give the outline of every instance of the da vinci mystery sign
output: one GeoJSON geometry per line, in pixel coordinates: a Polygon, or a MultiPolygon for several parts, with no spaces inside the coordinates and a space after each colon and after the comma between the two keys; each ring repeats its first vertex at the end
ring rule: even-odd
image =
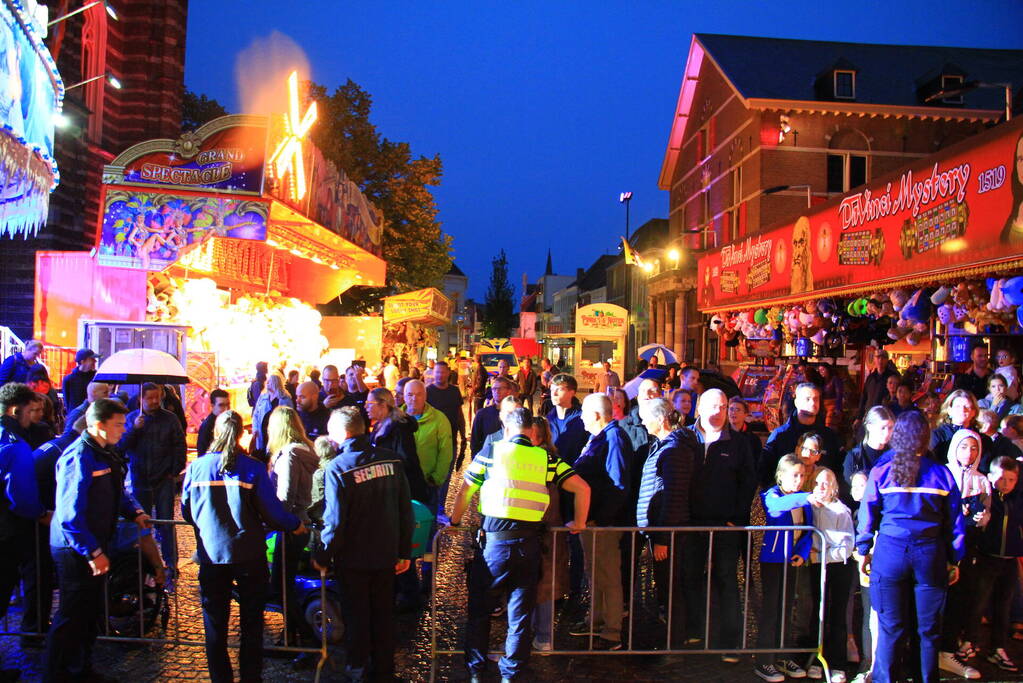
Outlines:
{"type": "Polygon", "coordinates": [[[803,300],[807,298],[860,292],[876,287],[924,281],[968,267],[997,270],[1023,258],[1023,118],[997,127],[960,144],[919,161],[834,200],[791,223],[725,246],[703,256],[698,262],[698,299],[701,310],[716,311],[803,300]]]}

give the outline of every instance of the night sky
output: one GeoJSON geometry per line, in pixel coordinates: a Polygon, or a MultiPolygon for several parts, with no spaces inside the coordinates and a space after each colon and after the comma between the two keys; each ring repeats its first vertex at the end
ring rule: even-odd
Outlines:
{"type": "Polygon", "coordinates": [[[533,281],[542,274],[548,247],[553,250],[555,272],[569,274],[616,248],[626,220],[618,193],[633,190],[632,228],[653,217],[668,217],[668,197],[656,185],[693,32],[865,42],[1023,49],[1023,3],[1013,0],[987,2],[900,0],[896,2],[566,2],[343,2],[325,0],[288,3],[248,0],[244,3],[205,0],[189,4],[185,85],[217,99],[234,113],[240,109],[234,70],[237,54],[276,30],[288,35],[308,54],[312,78],[331,90],[351,77],[374,97],[372,120],[385,137],[410,143],[415,154],[442,156],[445,174],[435,193],[444,230],[453,236],[456,262],[470,278],[469,295],[482,300],[489,281],[491,259],[502,246],[509,255],[511,280],[519,297],[523,272],[533,281]]]}

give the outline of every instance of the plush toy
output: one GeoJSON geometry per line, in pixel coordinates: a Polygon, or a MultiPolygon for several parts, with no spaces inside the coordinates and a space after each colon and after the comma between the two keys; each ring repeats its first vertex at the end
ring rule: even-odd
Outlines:
{"type": "Polygon", "coordinates": [[[910,297],[908,291],[904,289],[895,289],[889,295],[889,299],[895,312],[900,312],[910,297]]]}
{"type": "Polygon", "coordinates": [[[936,290],[930,297],[931,303],[936,306],[942,306],[947,300],[952,291],[951,287],[945,286],[943,285],[936,290]]]}
{"type": "Polygon", "coordinates": [[[724,322],[720,315],[713,315],[709,323],[709,327],[710,331],[720,335],[724,326],[724,322]]]}
{"type": "Polygon", "coordinates": [[[1018,306],[1023,305],[1023,276],[1005,279],[1001,286],[1001,295],[1009,305],[1018,306]]]}

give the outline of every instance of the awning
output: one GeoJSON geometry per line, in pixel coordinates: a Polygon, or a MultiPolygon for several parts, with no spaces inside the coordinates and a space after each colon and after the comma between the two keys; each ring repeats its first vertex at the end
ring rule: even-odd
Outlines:
{"type": "Polygon", "coordinates": [[[510,341],[513,347],[516,357],[520,358],[525,357],[536,357],[541,355],[541,348],[537,340],[526,338],[511,338],[510,341]]]}

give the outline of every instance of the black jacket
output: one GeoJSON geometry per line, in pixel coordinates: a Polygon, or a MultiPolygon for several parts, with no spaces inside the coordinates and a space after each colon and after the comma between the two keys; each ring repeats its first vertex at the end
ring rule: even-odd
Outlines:
{"type": "Polygon", "coordinates": [[[212,412],[203,419],[198,429],[196,447],[198,457],[205,455],[213,441],[216,417],[212,412]]]}
{"type": "MultiPolygon", "coordinates": [[[[677,430],[670,433],[662,440],[655,440],[652,449],[643,465],[636,509],[637,525],[641,527],[675,527],[687,524],[690,520],[692,480],[695,451],[693,438],[683,430],[677,430]]],[[[648,535],[654,543],[667,546],[670,542],[670,534],[666,532],[653,532],[648,535]]]]}
{"type": "Polygon", "coordinates": [[[337,567],[364,570],[391,570],[399,559],[410,559],[414,522],[408,484],[401,461],[393,451],[372,446],[367,436],[363,435],[343,441],[336,457],[326,466],[324,475],[325,497],[324,527],[321,533],[322,548],[317,551],[317,562],[322,565],[333,559],[337,567]]]}
{"type": "MultiPolygon", "coordinates": [[[[961,427],[946,422],[941,424],[932,431],[930,446],[932,457],[936,462],[943,464],[948,463],[948,450],[952,437],[961,427]]],[[[989,464],[990,460],[985,461],[986,456],[994,453],[994,447],[991,438],[975,429],[981,438],[981,464],[989,464]]]]}
{"type": "Polygon", "coordinates": [[[759,483],[764,491],[775,485],[775,470],[780,459],[787,454],[794,453],[798,439],[805,433],[813,431],[821,435],[824,441],[824,451],[818,464],[835,472],[839,471],[842,465],[842,451],[839,440],[834,431],[825,426],[822,413],[818,415],[817,421],[812,425],[803,425],[798,419],[798,414],[793,414],[788,421],[771,432],[761,452],[757,470],[759,483]]]}
{"type": "Polygon", "coordinates": [[[888,395],[886,384],[888,377],[898,373],[889,365],[883,372],[879,374],[876,369],[871,371],[866,377],[860,399],[858,416],[862,418],[870,408],[879,405],[883,405],[884,402],[894,397],[888,395]]]}
{"type": "Polygon", "coordinates": [[[62,388],[64,400],[64,405],[70,408],[78,406],[86,401],[87,397],[87,386],[96,375],[96,371],[83,372],[77,367],[63,379],[62,388]]]}
{"type": "Polygon", "coordinates": [[[886,449],[877,450],[862,443],[856,445],[848,451],[844,459],[843,470],[843,477],[846,483],[851,485],[852,476],[858,472],[869,474],[870,470],[877,464],[886,449]]]}
{"type": "Polygon", "coordinates": [[[184,470],[186,463],[186,449],[185,438],[179,420],[172,412],[159,408],[151,415],[147,415],[145,424],[140,428],[136,428],[134,424],[140,413],[138,409],[127,416],[127,431],[118,444],[118,449],[128,458],[131,487],[133,492],[148,489],[169,478],[175,477],[184,470]]]}
{"type": "Polygon", "coordinates": [[[690,520],[696,525],[723,525],[729,522],[737,526],[749,525],[751,507],[756,487],[755,455],[748,438],[726,426],[718,440],[706,447],[703,432],[695,425],[686,429],[692,437],[694,462],[690,500],[690,520]]]}
{"type": "Polygon", "coordinates": [[[480,451],[488,435],[502,428],[499,413],[499,406],[492,404],[476,412],[473,419],[470,437],[470,454],[474,456],[480,451]]]}
{"type": "Polygon", "coordinates": [[[429,504],[429,491],[417,452],[415,437],[415,433],[418,429],[418,422],[414,419],[408,418],[403,420],[390,419],[382,429],[377,423],[371,433],[371,440],[375,447],[392,451],[397,454],[402,461],[409,486],[411,498],[425,504],[429,504]]]}
{"type": "Polygon", "coordinates": [[[320,403],[314,411],[307,411],[300,409],[296,411],[302,423],[308,437],[312,441],[322,435],[326,435],[327,431],[327,424],[329,420],[331,411],[320,403]]]}

